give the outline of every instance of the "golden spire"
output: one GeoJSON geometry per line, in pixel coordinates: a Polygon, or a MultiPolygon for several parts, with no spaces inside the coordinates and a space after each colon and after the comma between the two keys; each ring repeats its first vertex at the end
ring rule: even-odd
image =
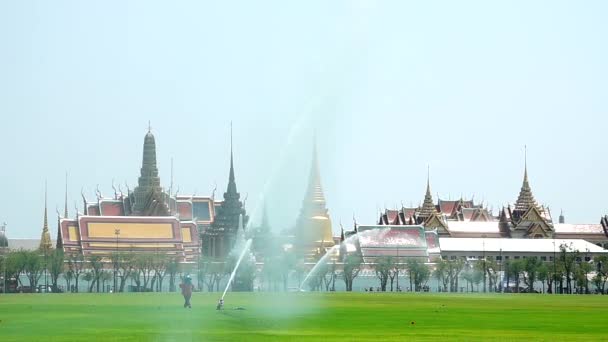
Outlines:
{"type": "Polygon", "coordinates": [[[333,242],[333,237],[331,221],[326,206],[326,202],[321,184],[317,151],[316,138],[313,142],[312,160],[307,191],[304,198],[296,226],[296,238],[302,243],[321,242],[321,245],[333,242]]]}
{"type": "Polygon", "coordinates": [[[47,184],[45,180],[45,199],[44,212],[43,225],[43,229],[40,242],[39,249],[46,252],[52,249],[52,243],[48,227],[47,206],[47,184]]]}
{"type": "Polygon", "coordinates": [[[309,179],[309,183],[307,200],[308,199],[314,202],[321,203],[325,204],[325,200],[323,191],[321,183],[317,152],[317,144],[315,139],[313,143],[313,150],[312,161],[309,179]]]}
{"type": "Polygon", "coordinates": [[[427,166],[427,184],[425,198],[419,214],[422,217],[429,217],[433,215],[434,214],[436,214],[437,210],[434,204],[430,188],[430,168],[431,167],[427,166]]]}
{"type": "Polygon", "coordinates": [[[532,207],[538,207],[538,206],[535,200],[529,183],[527,169],[527,148],[525,145],[524,150],[524,177],[521,189],[517,200],[516,201],[514,210],[526,211],[532,207]]]}

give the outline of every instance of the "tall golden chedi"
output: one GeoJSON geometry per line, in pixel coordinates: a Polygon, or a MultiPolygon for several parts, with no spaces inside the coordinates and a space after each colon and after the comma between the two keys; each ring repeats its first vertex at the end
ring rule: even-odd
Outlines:
{"type": "Polygon", "coordinates": [[[309,177],[309,181],[306,193],[299,216],[297,220],[294,234],[295,238],[295,247],[298,253],[308,259],[312,259],[325,253],[325,249],[334,245],[331,220],[329,216],[324,195],[321,184],[317,154],[316,141],[313,146],[312,163],[309,177]]]}
{"type": "Polygon", "coordinates": [[[53,248],[48,227],[47,206],[47,188],[45,182],[45,202],[44,207],[43,228],[39,248],[39,250],[46,254],[50,252],[53,248]]]}

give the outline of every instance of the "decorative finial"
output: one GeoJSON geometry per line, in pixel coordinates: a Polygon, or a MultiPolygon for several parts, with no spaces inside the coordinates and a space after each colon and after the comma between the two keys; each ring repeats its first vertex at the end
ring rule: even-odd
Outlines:
{"type": "Polygon", "coordinates": [[[66,170],[65,179],[65,197],[64,202],[65,200],[64,207],[64,218],[67,218],[68,216],[68,173],[66,170]]]}
{"type": "Polygon", "coordinates": [[[118,192],[116,188],[114,183],[114,179],[112,177],[111,185],[114,192],[114,199],[118,199],[118,192]]]}
{"type": "Polygon", "coordinates": [[[149,119],[148,124],[148,133],[151,133],[151,122],[149,119]]]}
{"type": "Polygon", "coordinates": [[[524,157],[525,165],[525,169],[527,169],[527,145],[524,145],[524,157]]]}
{"type": "Polygon", "coordinates": [[[173,157],[171,157],[171,168],[170,181],[169,194],[170,196],[173,190],[173,157]]]}
{"type": "Polygon", "coordinates": [[[230,142],[231,150],[231,154],[232,156],[233,148],[233,124],[231,120],[230,125],[230,142]]]}

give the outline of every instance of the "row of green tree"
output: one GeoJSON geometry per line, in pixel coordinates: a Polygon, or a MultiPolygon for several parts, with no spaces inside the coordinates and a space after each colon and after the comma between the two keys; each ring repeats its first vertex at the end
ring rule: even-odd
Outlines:
{"type": "Polygon", "coordinates": [[[46,253],[38,250],[32,251],[16,250],[9,252],[3,256],[0,272],[4,275],[7,281],[7,291],[12,283],[15,290],[26,292],[35,292],[39,286],[42,275],[47,274],[50,280],[49,284],[53,292],[60,292],[59,280],[63,278],[66,285],[66,290],[74,289],[75,293],[79,291],[81,281],[88,281],[87,287],[89,292],[102,292],[107,284],[112,285],[113,291],[124,292],[127,281],[131,280],[138,291],[162,291],[164,279],[169,279],[169,289],[175,292],[177,275],[183,268],[176,257],[163,254],[145,253],[133,253],[129,252],[112,254],[108,260],[99,255],[92,255],[85,257],[81,254],[64,254],[62,250],[53,250],[46,253]],[[113,285],[116,278],[116,286],[113,285]]]}
{"type": "MultiPolygon", "coordinates": [[[[605,293],[608,279],[608,256],[596,256],[593,263],[585,261],[582,254],[566,245],[562,245],[554,261],[544,262],[535,257],[499,262],[488,258],[469,262],[459,258],[452,260],[438,259],[433,266],[414,258],[379,257],[373,264],[364,265],[361,256],[349,255],[342,260],[331,258],[319,264],[304,286],[311,290],[336,291],[336,281],[342,280],[347,291],[352,291],[354,281],[364,267],[373,269],[378,279],[380,291],[396,291],[401,277],[406,276],[411,291],[421,291],[426,288],[430,278],[434,276],[439,285],[439,291],[447,292],[474,291],[474,285],[486,292],[535,292],[535,284],[542,284],[542,293],[590,293],[591,283],[599,293],[605,293]]],[[[6,279],[15,281],[15,287],[29,291],[35,291],[43,274],[48,274],[52,291],[59,292],[59,280],[63,278],[67,290],[79,291],[81,281],[86,281],[88,292],[102,292],[109,284],[117,292],[124,292],[128,281],[135,285],[132,289],[139,291],[162,291],[164,282],[169,279],[169,291],[175,291],[179,274],[195,273],[197,281],[197,290],[219,291],[234,267],[235,258],[231,257],[224,261],[201,257],[195,264],[182,264],[175,256],[151,253],[115,253],[105,259],[98,255],[64,254],[60,249],[48,252],[18,250],[9,252],[0,259],[0,273],[6,274],[6,279]]],[[[256,265],[255,260],[251,257],[240,265],[237,279],[246,284],[253,284],[254,279],[260,276],[259,283],[267,291],[286,291],[293,276],[299,285],[310,270],[311,264],[306,264],[292,253],[285,252],[272,254],[264,258],[262,263],[256,265]]],[[[244,288],[253,291],[252,285],[244,288]]]]}

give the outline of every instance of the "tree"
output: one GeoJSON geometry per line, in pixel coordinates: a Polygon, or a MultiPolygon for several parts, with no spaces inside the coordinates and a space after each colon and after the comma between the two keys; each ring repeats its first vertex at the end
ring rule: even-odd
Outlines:
{"type": "Polygon", "coordinates": [[[166,270],[169,276],[169,291],[171,292],[175,292],[176,290],[176,286],[175,282],[178,271],[179,273],[180,266],[179,261],[177,257],[170,257],[167,263],[166,270]]]}
{"type": "MultiPolygon", "coordinates": [[[[404,266],[403,260],[399,258],[393,262],[388,274],[390,283],[390,291],[392,292],[394,288],[393,285],[396,279],[397,286],[398,284],[398,279],[400,271],[403,269],[403,264],[404,266]]],[[[400,289],[395,289],[398,290],[400,289]]]]}
{"type": "Polygon", "coordinates": [[[525,271],[524,276],[524,282],[527,286],[527,292],[532,293],[534,292],[534,284],[538,277],[538,271],[542,264],[540,260],[535,257],[530,257],[523,260],[523,270],[525,271]]]}
{"type": "Polygon", "coordinates": [[[101,256],[95,254],[88,256],[88,264],[91,271],[90,273],[92,277],[92,282],[89,286],[89,292],[93,292],[93,288],[96,284],[96,291],[100,293],[100,280],[101,274],[103,270],[103,264],[101,256]]]}
{"type": "Polygon", "coordinates": [[[423,286],[427,283],[431,273],[429,267],[423,262],[417,259],[411,258],[406,261],[406,266],[410,274],[410,278],[413,283],[414,289],[417,292],[421,290],[423,286]]]}
{"type": "Polygon", "coordinates": [[[590,293],[589,288],[589,282],[588,280],[589,274],[593,269],[592,265],[587,262],[581,262],[576,269],[575,274],[576,272],[576,277],[577,285],[579,289],[578,293],[583,293],[588,294],[590,293]]]}
{"type": "Polygon", "coordinates": [[[449,282],[449,278],[448,274],[449,270],[449,263],[447,260],[439,259],[436,263],[435,269],[432,274],[436,277],[440,288],[439,292],[444,291],[442,292],[446,292],[449,290],[447,289],[449,282]]]}
{"type": "Polygon", "coordinates": [[[467,267],[466,270],[463,271],[461,276],[467,283],[467,292],[469,292],[469,286],[470,288],[470,292],[473,292],[473,270],[469,267],[467,267]]]}
{"type": "MultiPolygon", "coordinates": [[[[197,262],[196,277],[197,275],[197,288],[201,291],[203,290],[206,279],[208,268],[209,268],[210,260],[201,253],[198,257],[197,262]]],[[[212,284],[210,289],[208,286],[208,291],[211,292],[213,291],[213,286],[212,284]]]]}
{"type": "Polygon", "coordinates": [[[92,286],[91,281],[93,280],[93,276],[92,272],[85,272],[83,276],[83,280],[87,281],[87,287],[89,288],[89,292],[92,292],[92,286]]]}
{"type": "Polygon", "coordinates": [[[113,274],[107,270],[102,270],[99,276],[99,281],[101,281],[102,286],[102,292],[106,292],[106,282],[111,281],[113,278],[113,274]]]}
{"type": "Polygon", "coordinates": [[[458,292],[458,280],[461,273],[465,266],[465,260],[458,258],[460,259],[451,260],[449,261],[448,274],[449,281],[450,285],[450,292],[458,292]]]}
{"type": "Polygon", "coordinates": [[[62,249],[55,249],[50,253],[48,260],[48,269],[51,276],[52,288],[52,292],[59,292],[58,285],[57,286],[59,276],[61,275],[64,270],[65,265],[64,260],[64,254],[62,249]]]}
{"type": "Polygon", "coordinates": [[[514,260],[508,264],[508,271],[510,274],[515,280],[515,292],[519,294],[519,286],[521,278],[521,273],[522,273],[524,269],[524,265],[522,261],[520,260],[514,260]]]}
{"type": "Polygon", "coordinates": [[[561,244],[559,248],[560,252],[559,260],[563,267],[564,274],[566,278],[567,293],[572,294],[572,278],[575,267],[575,263],[577,258],[578,258],[579,254],[578,250],[574,250],[571,244],[569,245],[565,244],[561,244]]]}
{"type": "Polygon", "coordinates": [[[168,259],[166,255],[162,254],[155,254],[152,259],[152,268],[154,271],[154,275],[153,286],[156,280],[156,292],[162,292],[162,286],[163,280],[166,274],[168,259]]]}
{"type": "Polygon", "coordinates": [[[324,282],[326,276],[329,271],[329,267],[326,260],[322,260],[324,261],[319,260],[317,264],[311,271],[312,272],[308,279],[308,287],[310,291],[320,291],[324,282]]]}
{"type": "Polygon", "coordinates": [[[380,287],[381,291],[386,292],[387,283],[389,278],[389,275],[394,266],[392,265],[394,264],[393,259],[389,256],[383,256],[385,257],[380,257],[376,259],[374,266],[375,273],[378,278],[380,282],[380,287]]]}
{"type": "Polygon", "coordinates": [[[482,269],[474,268],[473,267],[472,274],[472,283],[475,284],[476,288],[476,291],[479,292],[479,285],[483,280],[484,277],[484,273],[482,269]]]}
{"type": "Polygon", "coordinates": [[[222,280],[227,273],[227,268],[225,262],[216,261],[212,261],[210,260],[206,262],[206,270],[207,276],[205,282],[207,286],[208,291],[211,292],[216,291],[220,291],[219,287],[222,280]]]}
{"type": "Polygon", "coordinates": [[[68,266],[68,272],[72,274],[74,279],[75,285],[75,292],[79,292],[79,278],[84,271],[85,264],[84,257],[81,253],[73,253],[69,255],[67,260],[68,266]]]}
{"type": "Polygon", "coordinates": [[[6,276],[7,280],[16,279],[16,283],[21,286],[23,285],[19,276],[25,272],[26,259],[27,257],[27,252],[23,250],[16,251],[11,251],[5,255],[5,262],[6,276]]]}
{"type": "Polygon", "coordinates": [[[38,251],[23,251],[25,260],[24,270],[27,277],[29,281],[32,292],[36,289],[38,281],[44,269],[44,263],[42,258],[38,251]]]}
{"type": "Polygon", "coordinates": [[[153,264],[154,254],[144,253],[136,255],[134,262],[135,271],[134,274],[138,280],[134,280],[138,286],[138,287],[143,286],[138,290],[144,292],[148,291],[148,286],[150,282],[152,277],[153,268],[153,264]]]}
{"type": "Polygon", "coordinates": [[[606,282],[608,279],[608,256],[604,255],[599,256],[593,258],[596,263],[597,269],[597,273],[593,280],[594,284],[600,293],[604,295],[605,291],[606,282]]]}
{"type": "Polygon", "coordinates": [[[343,270],[342,275],[345,283],[346,291],[351,292],[353,288],[353,284],[354,280],[358,275],[361,269],[362,260],[360,256],[355,254],[346,255],[343,262],[343,270]]]}
{"type": "MultiPolygon", "coordinates": [[[[538,280],[542,282],[542,293],[546,293],[545,285],[549,279],[549,275],[550,273],[548,267],[546,263],[541,263],[537,270],[537,274],[538,280]]],[[[551,286],[550,284],[549,287],[551,286]]]]}
{"type": "Polygon", "coordinates": [[[127,280],[135,270],[135,254],[131,252],[121,252],[119,253],[113,253],[111,256],[112,263],[117,277],[119,281],[118,288],[113,290],[119,292],[124,292],[124,288],[127,280]]]}

